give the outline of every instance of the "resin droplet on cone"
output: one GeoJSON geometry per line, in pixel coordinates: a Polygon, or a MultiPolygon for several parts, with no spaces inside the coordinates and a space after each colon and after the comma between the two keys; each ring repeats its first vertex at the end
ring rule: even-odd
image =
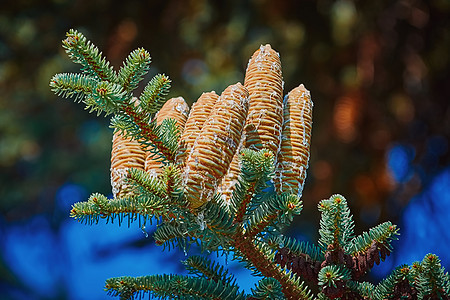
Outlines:
{"type": "Polygon", "coordinates": [[[186,195],[192,209],[196,209],[212,198],[220,181],[227,171],[239,144],[241,137],[248,110],[248,101],[249,97],[247,89],[241,84],[237,83],[226,88],[219,98],[214,106],[194,144],[191,153],[186,161],[185,176],[185,183],[186,195]]]}
{"type": "Polygon", "coordinates": [[[302,83],[300,86],[292,90],[285,98],[284,111],[284,121],[281,145],[277,160],[274,181],[275,187],[277,192],[289,192],[297,195],[301,195],[306,175],[306,171],[308,167],[312,125],[312,111],[313,103],[309,92],[302,83]]]}

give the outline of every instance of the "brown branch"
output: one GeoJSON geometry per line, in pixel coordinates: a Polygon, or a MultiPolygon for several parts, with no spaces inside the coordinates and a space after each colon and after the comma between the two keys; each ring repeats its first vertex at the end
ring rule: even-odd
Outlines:
{"type": "Polygon", "coordinates": [[[236,216],[234,220],[234,223],[241,223],[243,220],[247,207],[251,200],[253,196],[255,190],[256,184],[256,180],[248,190],[242,202],[240,203],[236,212],[236,216]]]}
{"type": "Polygon", "coordinates": [[[128,116],[132,118],[133,122],[139,127],[141,131],[140,133],[143,139],[146,140],[151,141],[156,147],[164,156],[169,162],[175,162],[175,154],[161,141],[154,131],[154,127],[149,124],[146,120],[144,120],[143,114],[140,114],[133,110],[130,106],[124,105],[122,108],[128,116]]]}
{"type": "Polygon", "coordinates": [[[284,294],[287,299],[299,300],[300,299],[309,299],[305,292],[291,282],[288,274],[283,271],[272,261],[257,248],[252,239],[245,236],[240,232],[237,232],[232,239],[232,246],[236,249],[243,255],[244,259],[248,260],[263,276],[274,278],[280,282],[284,294]]]}
{"type": "Polygon", "coordinates": [[[276,212],[267,216],[258,224],[245,233],[245,238],[247,238],[251,239],[261,232],[269,225],[275,220],[278,215],[276,212]]]}

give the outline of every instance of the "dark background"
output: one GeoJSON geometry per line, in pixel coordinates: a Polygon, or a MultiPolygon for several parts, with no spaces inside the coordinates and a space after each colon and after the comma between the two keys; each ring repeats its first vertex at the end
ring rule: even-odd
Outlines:
{"type": "MultiPolygon", "coordinates": [[[[85,226],[67,218],[72,202],[85,200],[92,192],[110,194],[109,165],[112,134],[108,119],[88,114],[81,105],[57,97],[51,93],[48,84],[53,74],[61,72],[78,72],[78,67],[69,61],[60,45],[70,27],[80,30],[102,51],[117,69],[128,54],[137,47],[143,47],[151,53],[153,62],[147,81],[156,73],[166,73],[173,81],[169,98],[181,95],[191,104],[202,92],[214,90],[219,93],[227,86],[243,80],[248,59],[261,44],[269,43],[281,54],[285,94],[302,82],[310,90],[314,101],[314,118],[310,165],[303,195],[304,211],[295,221],[288,234],[316,242],[319,217],[316,207],[318,201],[338,192],[346,197],[354,214],[357,234],[388,219],[399,225],[401,235],[390,258],[371,272],[375,283],[397,265],[420,260],[429,252],[438,254],[446,268],[450,268],[450,235],[446,227],[450,217],[450,154],[449,149],[450,123],[450,2],[445,0],[423,1],[406,0],[380,1],[321,0],[317,1],[184,1],[178,0],[156,1],[35,1],[15,0],[0,3],[0,291],[0,299],[108,299],[102,290],[104,279],[115,276],[183,272],[179,262],[185,256],[175,251],[162,253],[138,226],[120,228],[116,225],[85,226]]],[[[239,281],[248,291],[255,281],[230,261],[222,258],[239,277],[239,281]]]]}

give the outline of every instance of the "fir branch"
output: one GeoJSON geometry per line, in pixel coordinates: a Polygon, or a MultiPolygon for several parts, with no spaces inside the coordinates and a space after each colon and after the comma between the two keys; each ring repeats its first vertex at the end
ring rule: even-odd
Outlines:
{"type": "Polygon", "coordinates": [[[72,207],[71,216],[79,222],[91,225],[93,224],[97,224],[101,218],[106,220],[107,224],[110,220],[112,224],[116,218],[120,226],[123,222],[124,218],[128,220],[128,225],[137,220],[139,220],[140,225],[148,220],[151,222],[151,218],[167,215],[169,210],[165,201],[157,197],[148,197],[144,196],[136,197],[129,197],[112,200],[107,199],[103,194],[95,193],[89,197],[88,201],[75,203],[72,207]]]}
{"type": "Polygon", "coordinates": [[[255,284],[255,289],[252,288],[252,299],[265,300],[280,300],[285,299],[285,298],[282,291],[282,287],[281,285],[276,279],[272,278],[264,278],[260,280],[259,280],[257,284],[255,284]]]}
{"type": "Polygon", "coordinates": [[[119,113],[115,117],[111,119],[111,127],[118,129],[142,143],[145,148],[150,149],[154,154],[159,156],[164,160],[168,162],[174,162],[175,157],[178,146],[174,141],[179,139],[179,134],[177,134],[179,129],[170,122],[166,122],[165,125],[157,125],[155,120],[151,121],[150,122],[149,115],[141,112],[131,105],[124,105],[119,113]]]}
{"type": "Polygon", "coordinates": [[[168,211],[169,218],[174,218],[177,213],[187,213],[187,204],[181,193],[182,189],[181,184],[181,171],[177,165],[171,164],[163,167],[163,173],[157,177],[152,176],[143,170],[134,168],[127,169],[126,180],[132,188],[135,195],[146,195],[149,197],[158,197],[164,200],[165,204],[172,206],[168,211]]]}
{"type": "Polygon", "coordinates": [[[379,299],[374,296],[375,287],[372,283],[366,282],[364,282],[348,281],[347,284],[348,288],[362,297],[362,299],[369,299],[374,300],[379,299]]]}
{"type": "Polygon", "coordinates": [[[118,73],[118,82],[123,88],[123,89],[129,93],[136,89],[139,83],[143,78],[148,71],[151,60],[150,55],[145,49],[140,48],[131,52],[121,68],[118,73]]]}
{"type": "Polygon", "coordinates": [[[190,222],[184,222],[181,220],[172,220],[167,222],[165,222],[159,225],[153,235],[154,240],[156,245],[163,246],[164,250],[167,246],[169,250],[176,247],[186,252],[188,248],[193,242],[197,242],[197,240],[195,237],[195,232],[197,229],[197,225],[190,222]],[[193,225],[194,229],[191,228],[193,225]]]}
{"type": "Polygon", "coordinates": [[[248,220],[246,232],[246,236],[251,237],[263,232],[269,225],[275,225],[278,230],[288,226],[292,220],[294,215],[300,214],[302,207],[302,201],[295,195],[291,194],[284,194],[280,195],[274,195],[256,209],[248,216],[248,220]]]}
{"type": "Polygon", "coordinates": [[[243,149],[241,153],[241,161],[242,165],[236,188],[233,192],[230,207],[232,212],[236,214],[235,218],[235,222],[238,223],[242,222],[246,213],[248,204],[249,204],[255,194],[261,193],[263,189],[267,187],[266,182],[270,179],[273,174],[274,168],[274,155],[270,150],[264,149],[258,151],[247,149],[243,149]]]}
{"type": "Polygon", "coordinates": [[[71,60],[76,63],[81,64],[83,72],[89,76],[93,76],[103,81],[116,82],[116,75],[113,69],[99,51],[97,47],[87,40],[83,34],[75,30],[71,29],[67,34],[67,38],[62,42],[66,52],[71,60]]]}
{"type": "Polygon", "coordinates": [[[376,286],[369,295],[372,299],[417,299],[417,290],[414,284],[414,274],[409,266],[405,265],[401,265],[394,269],[391,274],[376,286]]]}
{"type": "Polygon", "coordinates": [[[233,237],[232,242],[232,246],[242,255],[242,259],[254,266],[263,276],[275,278],[281,285],[283,290],[283,293],[287,299],[311,299],[309,292],[303,285],[303,283],[300,283],[290,275],[276,266],[274,262],[270,259],[255,245],[251,239],[245,237],[241,233],[237,232],[233,237]]]}
{"type": "Polygon", "coordinates": [[[188,207],[188,203],[182,196],[182,190],[183,192],[182,183],[182,171],[179,166],[171,163],[163,167],[163,172],[160,178],[163,184],[164,189],[167,196],[171,199],[171,203],[176,206],[178,205],[179,207],[186,208],[188,207]]]}
{"type": "Polygon", "coordinates": [[[352,239],[352,241],[346,245],[346,252],[354,256],[367,251],[371,246],[375,242],[386,247],[389,252],[393,251],[392,250],[391,241],[398,239],[395,237],[399,235],[397,226],[392,224],[391,222],[386,222],[381,224],[380,224],[375,227],[370,229],[368,233],[366,232],[352,239]]]}
{"type": "Polygon", "coordinates": [[[167,160],[173,164],[175,155],[178,151],[179,141],[181,133],[180,134],[180,129],[177,125],[177,121],[171,118],[167,118],[162,121],[161,125],[156,127],[156,134],[159,138],[164,146],[171,150],[171,159],[167,160]]]}
{"type": "Polygon", "coordinates": [[[219,264],[208,259],[200,256],[192,256],[182,262],[185,266],[190,275],[194,275],[216,282],[221,282],[225,286],[237,286],[235,277],[231,274],[229,274],[229,271],[219,264]]]}
{"type": "Polygon", "coordinates": [[[129,168],[127,172],[126,178],[128,182],[134,189],[134,193],[137,194],[143,193],[149,195],[154,195],[161,198],[165,198],[168,196],[166,188],[163,182],[158,178],[152,176],[148,173],[141,169],[133,168],[129,168]]]}
{"type": "Polygon", "coordinates": [[[111,278],[106,281],[105,288],[110,296],[120,296],[120,299],[130,299],[141,297],[147,293],[153,296],[163,299],[183,298],[194,299],[203,299],[207,300],[212,299],[227,299],[245,300],[245,296],[243,292],[239,292],[238,286],[228,286],[221,283],[220,281],[216,282],[203,278],[194,278],[186,276],[176,275],[156,275],[137,277],[123,277],[111,278]]]}
{"type": "Polygon", "coordinates": [[[188,245],[194,242],[200,245],[202,251],[216,251],[228,249],[231,241],[231,235],[235,230],[228,218],[225,217],[226,210],[217,204],[212,204],[208,203],[203,210],[194,216],[190,213],[182,214],[182,217],[162,224],[158,227],[154,235],[155,240],[157,245],[162,245],[172,247],[177,246],[182,249],[186,249],[188,245]]]}
{"type": "Polygon", "coordinates": [[[395,239],[398,234],[398,228],[390,222],[386,222],[371,229],[368,233],[366,232],[352,240],[346,247],[346,257],[350,253],[353,263],[348,265],[352,267],[352,276],[356,279],[363,275],[376,264],[378,265],[380,262],[385,260],[386,256],[389,256],[392,251],[391,241],[395,239]]]}
{"type": "Polygon", "coordinates": [[[342,266],[338,266],[332,265],[334,266],[326,266],[321,269],[318,275],[318,283],[322,288],[322,292],[328,297],[333,299],[338,298],[343,296],[345,292],[346,282],[351,279],[350,271],[346,268],[342,266]]]}
{"type": "Polygon", "coordinates": [[[50,82],[51,89],[56,95],[64,98],[75,97],[74,101],[78,102],[83,100],[86,96],[92,93],[96,86],[98,82],[95,78],[83,74],[65,73],[61,73],[53,76],[50,82]]]}
{"type": "Polygon", "coordinates": [[[217,201],[218,196],[211,201],[207,202],[202,211],[200,212],[203,217],[203,221],[207,228],[213,232],[220,238],[230,237],[235,231],[237,227],[233,224],[233,220],[226,208],[218,204],[217,201]]]}
{"type": "Polygon", "coordinates": [[[130,96],[124,91],[123,92],[122,86],[118,85],[118,84],[106,81],[102,81],[97,84],[97,86],[93,89],[92,93],[85,98],[86,109],[90,109],[89,113],[90,112],[97,111],[97,116],[102,112],[106,112],[106,115],[113,113],[117,113],[122,105],[129,100],[130,96]]]}
{"type": "Polygon", "coordinates": [[[324,261],[324,256],[321,248],[315,245],[305,241],[299,241],[296,239],[292,238],[282,235],[277,235],[279,236],[272,237],[268,240],[268,244],[271,244],[274,250],[278,250],[284,248],[288,250],[292,255],[297,256],[302,255],[306,255],[308,260],[317,261],[324,261]]]}
{"type": "Polygon", "coordinates": [[[353,236],[353,232],[354,224],[345,198],[340,195],[334,195],[327,199],[321,201],[318,206],[321,216],[319,234],[320,234],[319,245],[324,249],[328,248],[333,250],[345,249],[345,247],[351,240],[353,236]]]}
{"type": "Polygon", "coordinates": [[[246,224],[246,236],[251,237],[263,232],[269,225],[276,226],[279,231],[284,227],[288,226],[292,219],[294,214],[299,214],[302,209],[301,199],[296,196],[287,194],[279,195],[272,194],[267,200],[256,209],[251,212],[248,217],[248,221],[246,224]]]}
{"type": "Polygon", "coordinates": [[[141,106],[144,112],[148,113],[153,115],[161,109],[165,102],[165,98],[170,88],[171,81],[166,75],[162,74],[158,74],[153,77],[149,83],[147,84],[139,98],[141,102],[141,106]]]}
{"type": "Polygon", "coordinates": [[[315,284],[317,284],[318,276],[321,266],[322,260],[313,260],[309,255],[304,253],[296,254],[292,253],[288,248],[283,247],[277,251],[275,256],[274,261],[282,267],[287,269],[291,271],[295,274],[306,280],[315,284]]]}
{"type": "Polygon", "coordinates": [[[450,283],[448,274],[445,273],[443,268],[442,268],[440,259],[435,255],[430,253],[426,255],[421,263],[421,271],[418,275],[416,279],[419,299],[450,299],[450,283]]]}

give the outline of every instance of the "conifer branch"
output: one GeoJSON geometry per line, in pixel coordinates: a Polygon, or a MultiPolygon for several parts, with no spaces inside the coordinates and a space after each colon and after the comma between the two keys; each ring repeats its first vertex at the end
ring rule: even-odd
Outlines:
{"type": "Polygon", "coordinates": [[[181,175],[182,172],[179,166],[174,164],[169,164],[163,167],[163,172],[160,178],[163,184],[163,187],[167,196],[171,199],[171,203],[176,206],[179,205],[183,208],[187,208],[188,206],[186,199],[182,198],[182,180],[181,175]]]}
{"type": "Polygon", "coordinates": [[[343,297],[344,292],[345,283],[351,279],[350,272],[348,269],[342,266],[324,266],[320,271],[318,275],[318,280],[319,284],[322,288],[322,293],[328,297],[332,299],[343,297]]]}
{"type": "Polygon", "coordinates": [[[203,221],[206,227],[210,230],[216,234],[221,237],[228,238],[237,230],[236,225],[233,224],[233,219],[225,208],[217,203],[217,201],[209,201],[201,212],[201,214],[203,217],[203,221]]]}
{"type": "Polygon", "coordinates": [[[148,71],[151,60],[150,55],[145,49],[139,48],[130,53],[120,70],[119,70],[117,78],[118,78],[118,82],[123,88],[123,89],[129,93],[136,89],[139,83],[143,78],[148,71]]]}
{"type": "Polygon", "coordinates": [[[130,168],[127,172],[126,179],[131,185],[134,189],[135,194],[145,193],[146,194],[154,195],[158,197],[164,198],[168,196],[166,188],[159,178],[153,177],[149,174],[143,170],[134,168],[130,168]]]}
{"type": "Polygon", "coordinates": [[[416,279],[419,298],[426,299],[449,299],[450,279],[448,273],[445,273],[441,265],[441,261],[436,255],[432,254],[426,254],[421,264],[420,271],[416,279]]]}
{"type": "Polygon", "coordinates": [[[169,92],[171,81],[166,75],[162,74],[156,74],[150,81],[146,86],[143,91],[139,98],[141,102],[141,106],[145,112],[153,115],[161,109],[165,102],[165,98],[169,92]]]}
{"type": "Polygon", "coordinates": [[[270,150],[264,149],[257,151],[247,149],[243,149],[241,153],[241,159],[242,163],[241,172],[236,189],[233,193],[232,198],[232,212],[235,212],[235,223],[241,223],[243,220],[247,210],[247,208],[254,195],[261,193],[263,189],[267,187],[266,183],[270,178],[274,170],[274,155],[270,150]]]}
{"type": "Polygon", "coordinates": [[[351,242],[347,244],[347,252],[355,257],[359,253],[367,251],[372,245],[375,242],[381,245],[385,245],[386,249],[392,252],[391,242],[397,239],[396,236],[398,236],[398,228],[390,222],[385,222],[369,230],[369,232],[365,232],[362,234],[354,238],[351,242]]]}
{"type": "Polygon", "coordinates": [[[307,290],[303,286],[303,284],[296,284],[296,282],[292,280],[288,273],[285,272],[275,265],[275,263],[266,257],[264,253],[259,250],[252,240],[239,233],[237,233],[232,240],[234,248],[239,251],[245,260],[252,264],[264,277],[271,277],[277,280],[282,286],[283,293],[287,299],[311,299],[307,290]]]}
{"type": "Polygon", "coordinates": [[[71,213],[71,217],[81,222],[89,225],[96,224],[102,219],[106,219],[107,224],[110,220],[112,224],[117,219],[120,226],[126,218],[128,225],[137,220],[141,223],[145,224],[147,220],[151,222],[152,217],[166,216],[169,212],[166,201],[162,198],[149,196],[134,196],[111,200],[98,193],[94,193],[89,197],[88,201],[75,203],[72,207],[71,213]]]}
{"type": "MultiPolygon", "coordinates": [[[[147,147],[158,150],[154,153],[157,155],[161,155],[167,162],[174,162],[177,148],[175,149],[171,148],[161,136],[163,132],[163,128],[168,128],[161,125],[157,125],[155,120],[149,122],[149,117],[128,105],[122,107],[124,114],[116,115],[116,117],[111,120],[111,126],[119,129],[134,137],[134,139],[140,142],[147,147]]],[[[172,140],[178,138],[175,131],[179,129],[173,126],[172,138],[168,141],[172,146],[173,144],[172,140]]],[[[165,136],[170,136],[170,133],[165,133],[165,136]]]]}
{"type": "Polygon", "coordinates": [[[342,249],[349,243],[353,236],[353,232],[354,224],[350,214],[346,199],[340,195],[332,195],[329,199],[323,200],[319,203],[318,207],[322,214],[321,216],[319,234],[320,234],[319,245],[325,249],[330,248],[332,251],[342,249]]]}
{"type": "Polygon", "coordinates": [[[171,220],[172,221],[167,221],[159,225],[153,235],[154,240],[156,245],[161,246],[168,247],[168,251],[176,246],[184,251],[187,249],[190,244],[198,241],[194,237],[195,235],[194,230],[190,230],[189,226],[186,222],[171,220]]]}
{"type": "Polygon", "coordinates": [[[393,241],[399,233],[397,227],[388,221],[354,238],[354,225],[347,202],[342,195],[334,195],[318,204],[321,215],[318,246],[285,237],[280,233],[302,209],[301,195],[307,167],[312,119],[312,103],[309,92],[303,85],[294,89],[282,103],[282,77],[279,56],[269,45],[263,46],[253,55],[246,72],[245,87],[239,83],[229,86],[219,98],[216,93],[208,93],[188,118],[186,101],[179,102],[183,107],[168,105],[168,110],[176,110],[183,118],[169,117],[163,106],[171,81],[165,74],[156,75],[145,87],[139,98],[133,97],[133,93],[149,69],[150,54],[141,47],[130,54],[117,74],[95,46],[76,30],[70,30],[62,44],[71,60],[81,65],[82,74],[57,74],[51,79],[50,86],[55,95],[83,102],[91,112],[114,114],[111,123],[117,138],[121,133],[126,139],[115,139],[112,159],[113,189],[123,188],[124,193],[115,193],[116,199],[109,199],[98,193],[91,195],[87,201],[74,204],[70,215],[81,223],[94,224],[101,220],[144,224],[156,219],[158,224],[154,237],[156,244],[170,248],[176,246],[185,251],[194,243],[203,250],[234,254],[233,258],[242,262],[256,275],[263,276],[249,296],[240,291],[236,281],[225,268],[207,259],[196,256],[186,259],[185,264],[192,277],[175,275],[157,275],[141,277],[120,277],[107,280],[106,287],[109,294],[126,300],[146,294],[162,298],[221,299],[312,299],[309,290],[300,279],[304,279],[318,287],[317,299],[414,299],[450,299],[450,278],[435,255],[427,254],[422,262],[401,266],[377,286],[359,280],[365,273],[391,253],[393,241]],[[157,164],[157,175],[146,173],[146,157],[157,164]],[[182,126],[189,123],[187,132],[182,126]]]}
{"type": "Polygon", "coordinates": [[[223,285],[228,286],[237,286],[235,277],[231,274],[229,274],[229,271],[219,264],[201,256],[192,256],[182,262],[186,268],[190,275],[194,275],[198,277],[202,277],[209,280],[216,282],[220,281],[223,285]]]}
{"type": "Polygon", "coordinates": [[[101,115],[101,112],[105,112],[107,116],[109,114],[116,113],[119,109],[119,107],[129,99],[129,95],[124,91],[120,85],[106,81],[102,81],[97,84],[97,86],[93,89],[92,93],[87,96],[84,101],[86,105],[86,109],[90,110],[89,112],[97,111],[97,115],[101,115]]]}
{"type": "Polygon", "coordinates": [[[67,38],[62,42],[66,52],[72,61],[81,64],[83,72],[90,76],[96,77],[102,81],[116,82],[116,75],[113,69],[99,51],[91,42],[87,40],[83,34],[75,30],[71,29],[67,34],[67,38]]]}
{"type": "Polygon", "coordinates": [[[65,98],[75,97],[74,101],[78,102],[83,100],[86,96],[92,93],[99,81],[90,76],[82,74],[66,73],[61,73],[53,76],[50,82],[50,86],[52,91],[58,96],[65,98]]]}
{"type": "Polygon", "coordinates": [[[219,281],[217,282],[203,278],[194,278],[186,276],[176,275],[151,275],[153,276],[134,277],[119,277],[106,280],[105,288],[110,296],[118,296],[122,299],[132,299],[140,297],[147,293],[153,296],[163,299],[183,298],[194,299],[203,299],[207,300],[212,299],[228,299],[245,300],[244,292],[240,292],[237,286],[228,286],[219,281]]]}
{"type": "Polygon", "coordinates": [[[268,242],[269,244],[274,245],[271,247],[275,250],[280,250],[284,248],[289,252],[294,255],[306,255],[309,260],[316,261],[323,261],[324,259],[323,251],[320,247],[305,241],[299,241],[293,238],[287,237],[283,235],[276,235],[278,236],[271,237],[268,242]]]}
{"type": "Polygon", "coordinates": [[[285,299],[282,289],[281,285],[276,279],[272,278],[264,278],[260,280],[259,280],[257,284],[255,284],[255,289],[251,289],[252,291],[252,298],[249,299],[263,299],[267,300],[272,299],[285,299]]]}
{"type": "Polygon", "coordinates": [[[289,225],[292,220],[294,215],[300,214],[302,207],[302,201],[295,195],[284,194],[282,195],[272,195],[272,197],[268,198],[266,202],[261,205],[250,214],[248,221],[246,232],[246,236],[249,237],[255,236],[265,230],[267,226],[272,225],[276,226],[278,230],[280,230],[289,225]]]}

